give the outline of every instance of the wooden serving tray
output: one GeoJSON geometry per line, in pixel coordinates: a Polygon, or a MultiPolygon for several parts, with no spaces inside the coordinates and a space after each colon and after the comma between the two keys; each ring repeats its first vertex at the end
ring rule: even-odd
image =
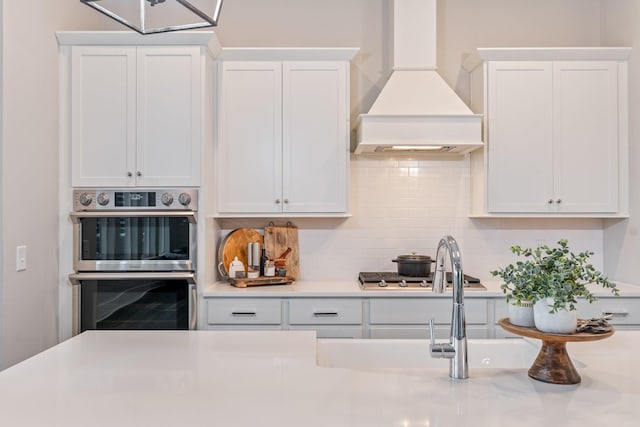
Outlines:
{"type": "Polygon", "coordinates": [[[288,276],[281,277],[276,276],[274,277],[245,278],[239,279],[233,278],[229,278],[229,283],[235,287],[244,288],[251,286],[278,285],[287,285],[293,283],[293,278],[288,276]]]}
{"type": "Polygon", "coordinates": [[[584,332],[572,334],[557,334],[545,333],[540,331],[534,327],[522,327],[511,324],[508,318],[501,318],[498,323],[504,329],[515,334],[523,336],[542,340],[542,347],[536,359],[528,372],[529,377],[544,382],[556,384],[577,384],[581,382],[581,378],[571,360],[567,352],[566,347],[566,342],[583,342],[601,340],[609,337],[614,334],[615,330],[612,326],[611,331],[600,334],[584,333],[584,332]]]}

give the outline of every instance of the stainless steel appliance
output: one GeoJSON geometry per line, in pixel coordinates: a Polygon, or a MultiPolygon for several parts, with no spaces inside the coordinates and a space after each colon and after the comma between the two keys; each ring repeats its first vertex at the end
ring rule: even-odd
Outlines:
{"type": "MultiPolygon", "coordinates": [[[[431,290],[432,288],[434,273],[430,272],[428,276],[421,277],[409,276],[404,276],[394,272],[362,272],[358,274],[361,288],[365,290],[431,290]]],[[[482,284],[478,278],[464,274],[464,290],[473,290],[486,291],[486,287],[482,284]]],[[[452,285],[452,276],[449,271],[446,275],[448,288],[452,285]]]]}
{"type": "Polygon", "coordinates": [[[75,189],[73,193],[74,208],[70,215],[73,225],[73,237],[74,273],[69,276],[71,283],[77,286],[77,318],[75,324],[75,333],[90,329],[196,329],[196,219],[198,195],[195,189],[130,190],[126,189],[75,189]]]}

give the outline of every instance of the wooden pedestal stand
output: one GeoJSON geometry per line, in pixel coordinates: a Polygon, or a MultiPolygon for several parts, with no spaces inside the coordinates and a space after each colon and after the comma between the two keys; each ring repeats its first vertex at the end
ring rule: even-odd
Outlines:
{"type": "Polygon", "coordinates": [[[523,336],[542,340],[542,347],[536,359],[528,372],[529,377],[544,382],[556,384],[577,384],[581,382],[581,378],[574,366],[567,352],[566,347],[566,342],[579,342],[601,340],[614,334],[614,328],[609,332],[601,334],[580,333],[570,334],[558,334],[544,333],[533,327],[524,327],[516,326],[510,323],[508,318],[499,319],[500,326],[506,330],[512,333],[523,336]]]}

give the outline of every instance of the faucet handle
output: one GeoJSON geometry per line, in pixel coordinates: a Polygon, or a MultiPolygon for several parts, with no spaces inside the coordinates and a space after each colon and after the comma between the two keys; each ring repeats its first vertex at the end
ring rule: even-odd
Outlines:
{"type": "Polygon", "coordinates": [[[435,339],[435,335],[434,318],[431,318],[429,321],[430,338],[430,342],[432,349],[436,344],[435,339]]]}
{"type": "Polygon", "coordinates": [[[455,349],[451,343],[435,343],[435,333],[434,320],[432,317],[429,322],[430,336],[430,351],[431,357],[436,358],[444,358],[453,359],[455,355],[455,349]]]}

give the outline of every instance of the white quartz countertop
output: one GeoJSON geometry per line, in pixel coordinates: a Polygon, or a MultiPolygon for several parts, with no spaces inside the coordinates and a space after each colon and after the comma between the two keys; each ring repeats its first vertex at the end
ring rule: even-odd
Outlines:
{"type": "MultiPolygon", "coordinates": [[[[256,286],[244,288],[237,288],[226,282],[220,282],[210,283],[203,286],[202,293],[203,297],[328,297],[332,296],[347,297],[381,297],[408,296],[417,297],[421,296],[428,297],[450,297],[450,290],[443,294],[434,294],[430,289],[374,290],[363,290],[357,280],[318,281],[307,281],[303,280],[294,282],[289,285],[278,285],[256,286]]],[[[502,282],[498,280],[483,280],[482,284],[488,289],[486,291],[478,290],[465,290],[465,298],[484,297],[505,297],[500,288],[502,282]]],[[[640,286],[630,284],[615,282],[620,291],[620,296],[633,297],[640,297],[640,286]]],[[[609,290],[598,287],[593,287],[592,292],[598,297],[612,296],[609,290]]]]}
{"type": "Polygon", "coordinates": [[[315,363],[316,339],[312,331],[91,331],[77,336],[0,373],[0,418],[6,426],[208,426],[340,427],[345,426],[492,426],[637,426],[640,418],[640,370],[637,365],[640,348],[640,331],[618,331],[610,338],[599,341],[567,344],[582,378],[582,384],[565,386],[542,383],[529,378],[526,369],[470,369],[469,380],[449,380],[447,362],[443,360],[442,368],[417,371],[382,371],[319,367],[315,363]]]}

